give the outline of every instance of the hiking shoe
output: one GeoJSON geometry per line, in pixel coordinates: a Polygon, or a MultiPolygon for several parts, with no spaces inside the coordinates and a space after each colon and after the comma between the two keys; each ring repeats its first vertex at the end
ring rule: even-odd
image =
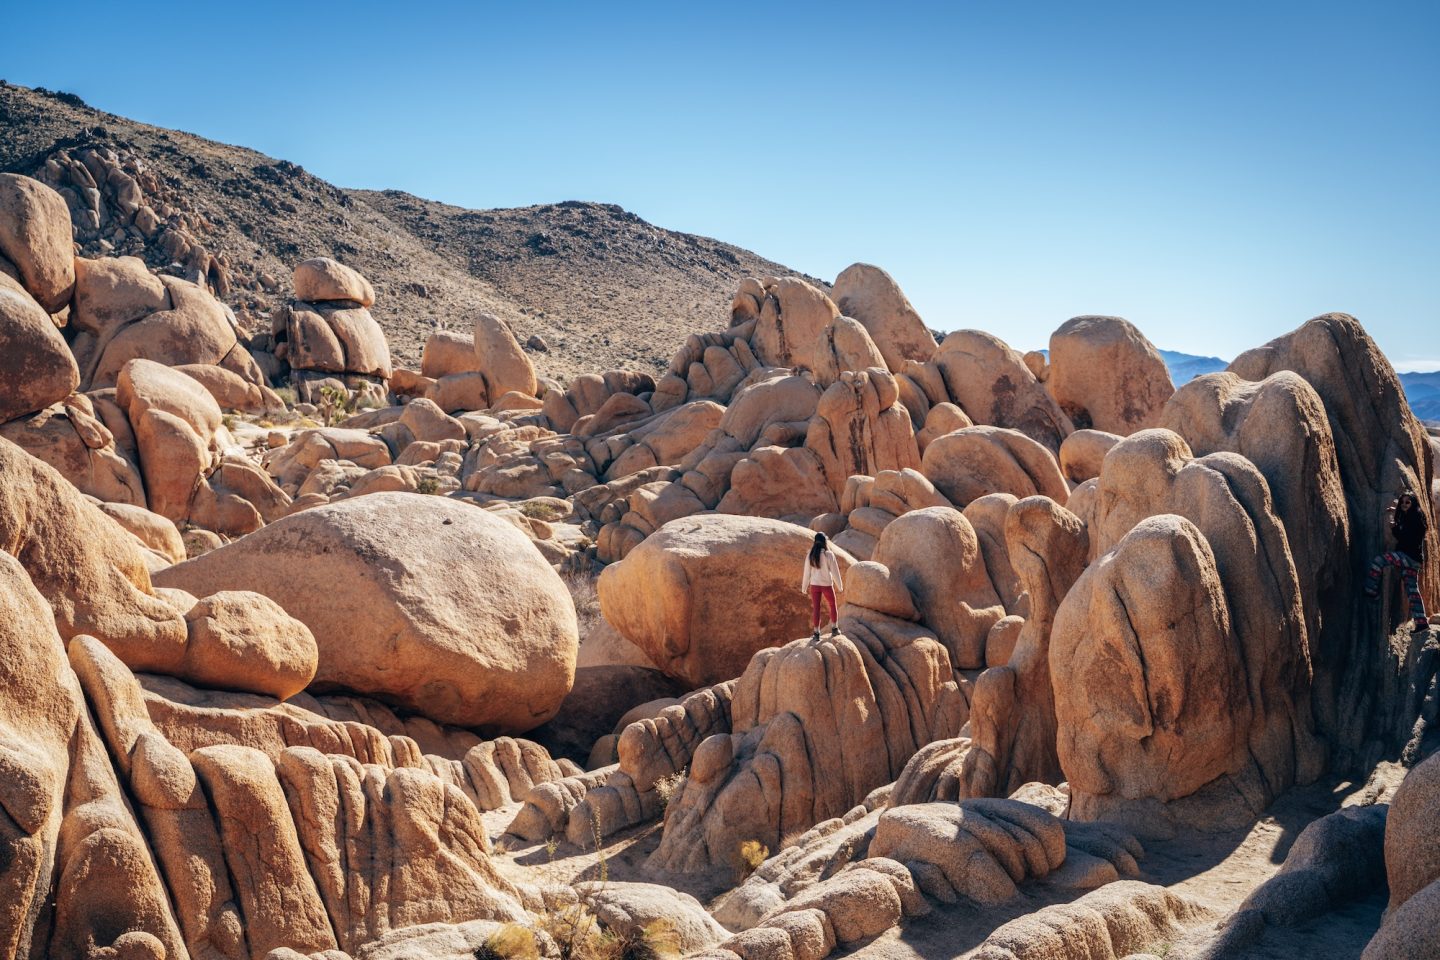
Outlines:
{"type": "Polygon", "coordinates": [[[829,636],[830,640],[836,638],[839,634],[838,625],[832,625],[829,636]]]}
{"type": "Polygon", "coordinates": [[[820,640],[820,632],[819,628],[815,628],[812,633],[812,640],[820,640]]]}

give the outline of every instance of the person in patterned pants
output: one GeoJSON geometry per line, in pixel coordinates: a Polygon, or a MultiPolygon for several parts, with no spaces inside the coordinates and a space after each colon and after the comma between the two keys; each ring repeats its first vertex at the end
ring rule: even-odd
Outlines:
{"type": "Polygon", "coordinates": [[[1425,558],[1425,540],[1428,529],[1428,522],[1414,493],[1406,489],[1386,511],[1392,514],[1391,529],[1397,548],[1374,557],[1368,572],[1365,593],[1371,600],[1378,596],[1381,574],[1385,567],[1392,566],[1400,569],[1409,604],[1410,614],[1416,630],[1428,629],[1428,620],[1419,586],[1419,569],[1425,558]]]}

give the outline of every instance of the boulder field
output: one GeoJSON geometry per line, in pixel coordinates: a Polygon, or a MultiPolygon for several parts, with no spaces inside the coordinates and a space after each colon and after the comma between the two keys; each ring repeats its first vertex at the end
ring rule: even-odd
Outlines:
{"type": "MultiPolygon", "coordinates": [[[[398,367],[370,310],[384,291],[335,258],[302,259],[264,337],[244,338],[198,239],[162,274],[137,259],[75,257],[74,230],[95,230],[85,182],[119,200],[133,192],[97,152],[52,176],[69,194],[15,173],[0,176],[0,960],[278,960],[452,958],[819,960],[833,953],[1093,960],[1249,956],[1257,944],[1308,957],[1317,942],[1365,959],[1440,956],[1440,860],[1434,640],[1393,569],[1364,597],[1370,558],[1396,546],[1385,509],[1406,488],[1430,516],[1415,584],[1429,613],[1440,607],[1438,438],[1412,415],[1392,368],[1355,317],[1326,313],[1235,359],[1226,371],[1173,384],[1155,346],[1123,318],[1076,316],[1028,355],[982,330],[933,335],[892,277],[868,263],[847,267],[830,287],[793,276],[746,278],[709,329],[688,336],[663,372],[599,370],[561,382],[546,375],[542,346],[493,315],[451,318],[426,341],[419,370],[398,367]],[[830,538],[841,574],[834,628],[813,636],[801,568],[817,532],[830,538]]],[[[157,211],[139,203],[105,208],[135,229],[158,229],[157,211]]]]}

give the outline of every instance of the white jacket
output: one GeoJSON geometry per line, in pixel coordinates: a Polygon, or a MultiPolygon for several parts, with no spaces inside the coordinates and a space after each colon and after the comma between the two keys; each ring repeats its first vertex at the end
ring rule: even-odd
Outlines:
{"type": "Polygon", "coordinates": [[[822,554],[819,568],[810,566],[808,551],[805,557],[802,579],[802,592],[808,593],[810,586],[830,586],[836,588],[842,587],[842,578],[838,563],[833,552],[827,548],[822,554]]]}

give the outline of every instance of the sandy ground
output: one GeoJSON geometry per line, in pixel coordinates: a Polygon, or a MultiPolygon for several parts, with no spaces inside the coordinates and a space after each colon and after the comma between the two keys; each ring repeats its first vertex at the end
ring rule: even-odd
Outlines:
{"type": "MultiPolygon", "coordinates": [[[[1140,880],[1167,886],[1212,910],[1212,918],[1180,939],[1185,945],[1201,938],[1279,868],[1295,839],[1308,823],[1345,805],[1364,802],[1376,794],[1375,785],[1334,781],[1292,791],[1274,805],[1267,816],[1248,830],[1216,835],[1200,835],[1147,843],[1140,880]]],[[[970,956],[990,932],[1007,921],[1051,904],[1077,899],[1081,892],[1058,890],[1042,883],[1024,886],[1020,899],[997,910],[963,905],[939,907],[929,915],[909,922],[852,952],[870,960],[948,960],[970,956]]],[[[1268,929],[1264,937],[1248,949],[1230,955],[1237,960],[1301,960],[1358,958],[1379,924],[1387,896],[1382,887],[1372,895],[1299,928],[1268,929]]],[[[1177,944],[1156,943],[1149,949],[1163,957],[1177,944]]],[[[1398,782],[1399,773],[1386,770],[1381,787],[1398,782]]]]}
{"type": "MultiPolygon", "coordinates": [[[[1210,909],[1210,919],[1192,929],[1176,944],[1154,944],[1151,949],[1161,956],[1207,938],[1208,932],[1279,868],[1296,837],[1312,821],[1345,806],[1386,799],[1403,776],[1403,769],[1385,764],[1366,782],[1328,781],[1289,792],[1251,829],[1216,835],[1197,835],[1147,843],[1140,880],[1167,886],[1210,909]]],[[[720,870],[699,874],[668,874],[646,869],[644,861],[659,843],[660,829],[657,823],[606,840],[602,856],[564,843],[502,846],[495,860],[505,875],[532,883],[545,879],[568,884],[605,877],[610,880],[661,883],[683,890],[708,904],[735,884],[737,879],[720,870]]],[[[1084,892],[1056,888],[1041,882],[1022,886],[1022,896],[1004,907],[984,909],[971,905],[936,906],[928,916],[913,919],[850,952],[855,956],[875,960],[954,960],[972,955],[990,933],[1005,922],[1048,905],[1077,899],[1084,892]]],[[[1237,960],[1345,960],[1358,957],[1380,923],[1386,900],[1384,887],[1300,928],[1270,928],[1260,940],[1232,956],[1237,960]]],[[[520,807],[518,803],[484,815],[491,836],[498,841],[520,807]]]]}

